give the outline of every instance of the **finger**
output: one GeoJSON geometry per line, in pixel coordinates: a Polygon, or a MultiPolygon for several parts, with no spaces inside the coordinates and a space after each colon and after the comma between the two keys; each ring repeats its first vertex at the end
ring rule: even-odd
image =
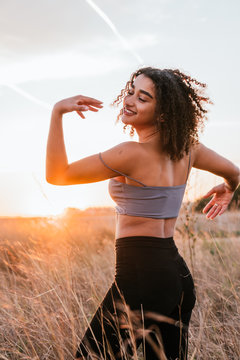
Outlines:
{"type": "Polygon", "coordinates": [[[95,102],[100,104],[104,103],[103,102],[99,100],[94,98],[88,97],[89,100],[93,102],[95,102]]]}
{"type": "Polygon", "coordinates": [[[211,206],[210,211],[209,209],[204,211],[204,213],[207,213],[207,217],[210,217],[215,210],[217,206],[217,204],[216,206],[215,204],[211,206]]]}
{"type": "Polygon", "coordinates": [[[85,119],[85,117],[80,111],[76,111],[79,115],[81,118],[85,119]]]}
{"type": "Polygon", "coordinates": [[[220,212],[221,209],[221,206],[217,204],[214,204],[207,214],[206,216],[207,218],[211,218],[216,211],[218,208],[220,212]]]}
{"type": "Polygon", "coordinates": [[[103,105],[95,103],[93,103],[90,105],[88,104],[90,103],[86,103],[89,105],[87,106],[93,106],[97,108],[101,108],[99,109],[103,108],[103,105]]]}
{"type": "Polygon", "coordinates": [[[103,103],[103,102],[94,98],[83,96],[85,97],[81,97],[81,99],[79,101],[82,103],[86,103],[97,104],[99,105],[103,103]]]}
{"type": "Polygon", "coordinates": [[[85,105],[78,105],[76,106],[78,111],[82,112],[83,111],[88,111],[89,109],[89,107],[85,105]]]}
{"type": "Polygon", "coordinates": [[[212,198],[207,204],[202,211],[204,212],[202,213],[206,213],[213,205],[214,199],[212,198]]]}
{"type": "Polygon", "coordinates": [[[94,102],[100,103],[104,103],[103,102],[95,98],[84,96],[84,99],[94,102]]]}
{"type": "Polygon", "coordinates": [[[95,108],[101,109],[103,106],[103,105],[96,103],[91,103],[91,104],[87,101],[83,101],[85,102],[81,101],[80,103],[80,101],[76,103],[76,107],[82,106],[83,107],[87,107],[87,109],[88,111],[91,106],[92,109],[95,108]]]}
{"type": "Polygon", "coordinates": [[[94,112],[98,112],[99,109],[97,109],[91,106],[81,105],[76,105],[76,110],[78,111],[82,111],[80,112],[84,111],[88,111],[89,110],[94,112]]]}
{"type": "Polygon", "coordinates": [[[83,111],[88,111],[89,109],[90,108],[86,105],[79,105],[75,104],[73,107],[73,110],[82,112],[83,111]]]}
{"type": "Polygon", "coordinates": [[[212,215],[214,211],[214,210],[212,207],[211,210],[208,211],[206,215],[206,218],[210,218],[212,215]]]}
{"type": "Polygon", "coordinates": [[[218,215],[221,210],[221,206],[219,204],[213,212],[211,216],[210,217],[206,216],[212,220],[218,215]]]}
{"type": "Polygon", "coordinates": [[[228,206],[224,205],[223,205],[221,210],[220,211],[218,215],[222,215],[226,210],[228,206]]]}
{"type": "Polygon", "coordinates": [[[100,110],[98,109],[97,109],[91,106],[88,106],[90,111],[97,112],[100,110]]]}

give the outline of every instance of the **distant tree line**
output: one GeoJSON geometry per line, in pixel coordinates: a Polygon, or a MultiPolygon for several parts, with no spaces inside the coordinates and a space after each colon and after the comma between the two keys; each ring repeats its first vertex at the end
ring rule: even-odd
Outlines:
{"type": "MultiPolygon", "coordinates": [[[[229,205],[228,210],[232,210],[236,209],[240,210],[240,185],[235,192],[233,197],[229,205]]],[[[203,209],[210,200],[210,197],[206,199],[204,198],[197,199],[193,204],[194,210],[197,212],[202,212],[203,209]]]]}

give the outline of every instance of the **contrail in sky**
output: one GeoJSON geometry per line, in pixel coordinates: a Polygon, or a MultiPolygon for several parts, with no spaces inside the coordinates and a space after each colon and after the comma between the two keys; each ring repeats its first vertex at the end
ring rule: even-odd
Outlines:
{"type": "Polygon", "coordinates": [[[135,52],[127,41],[119,32],[116,27],[106,14],[91,0],[86,0],[86,1],[96,12],[105,22],[111,29],[116,36],[120,41],[124,47],[125,48],[130,51],[130,52],[135,58],[139,63],[141,65],[143,65],[144,62],[142,58],[135,52]]]}
{"type": "Polygon", "coordinates": [[[37,98],[25,91],[20,88],[16,85],[12,84],[0,84],[7,87],[13,90],[24,97],[37,104],[49,110],[51,109],[51,105],[37,98]]]}
{"type": "MultiPolygon", "coordinates": [[[[116,27],[107,15],[91,0],[86,0],[86,1],[93,9],[104,21],[110,28],[112,31],[120,41],[124,48],[128,50],[134,57],[138,62],[142,66],[144,62],[143,60],[137,52],[133,50],[131,46],[127,41],[119,32],[116,27]]],[[[35,103],[48,110],[52,109],[51,108],[51,105],[39,99],[18,87],[17,85],[13,84],[0,84],[7,87],[11,89],[17,93],[21,95],[27,99],[35,103]]]]}

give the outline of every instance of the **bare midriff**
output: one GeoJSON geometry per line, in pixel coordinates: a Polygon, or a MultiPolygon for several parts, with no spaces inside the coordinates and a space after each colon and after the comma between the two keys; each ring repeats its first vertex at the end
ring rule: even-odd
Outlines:
{"type": "Polygon", "coordinates": [[[165,238],[173,236],[175,226],[177,218],[163,219],[156,219],[126,215],[116,214],[116,227],[115,238],[117,238],[132,236],[151,236],[165,238]]]}
{"type": "MultiPolygon", "coordinates": [[[[120,214],[116,213],[116,223],[115,238],[118,238],[132,236],[151,236],[164,238],[173,237],[176,222],[178,218],[158,219],[134,216],[120,214]]],[[[172,178],[175,180],[171,184],[167,183],[159,183],[158,179],[157,177],[153,178],[152,174],[157,174],[159,165],[161,163],[161,159],[157,158],[154,162],[154,153],[152,156],[151,162],[149,162],[149,154],[147,154],[147,162],[142,166],[145,170],[145,174],[151,174],[151,179],[146,176],[142,180],[141,174],[135,173],[131,174],[132,177],[136,179],[141,179],[142,182],[150,186],[173,186],[183,184],[186,178],[188,163],[188,157],[179,161],[178,164],[173,165],[177,168],[172,169],[172,178]],[[148,167],[150,163],[152,167],[148,167]],[[181,174],[181,177],[178,175],[181,174]]],[[[120,182],[126,182],[131,185],[140,186],[130,179],[128,179],[123,176],[118,176],[114,178],[120,182]]],[[[163,175],[167,173],[167,168],[162,168],[162,173],[163,175]]]]}

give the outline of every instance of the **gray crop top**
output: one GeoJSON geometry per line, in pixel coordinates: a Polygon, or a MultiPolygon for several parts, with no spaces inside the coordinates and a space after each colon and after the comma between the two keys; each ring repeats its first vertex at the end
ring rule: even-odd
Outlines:
{"type": "MultiPolygon", "coordinates": [[[[149,218],[162,219],[173,218],[177,217],[180,209],[186,186],[186,183],[181,185],[171,186],[148,186],[137,180],[112,168],[106,164],[102,158],[101,152],[99,154],[99,158],[105,166],[121,175],[133,180],[142,185],[141,187],[120,182],[113,178],[110,179],[108,188],[110,196],[116,202],[115,211],[119,214],[143,217],[149,218]]],[[[189,153],[189,160],[186,181],[188,177],[190,166],[191,153],[189,153]]]]}

